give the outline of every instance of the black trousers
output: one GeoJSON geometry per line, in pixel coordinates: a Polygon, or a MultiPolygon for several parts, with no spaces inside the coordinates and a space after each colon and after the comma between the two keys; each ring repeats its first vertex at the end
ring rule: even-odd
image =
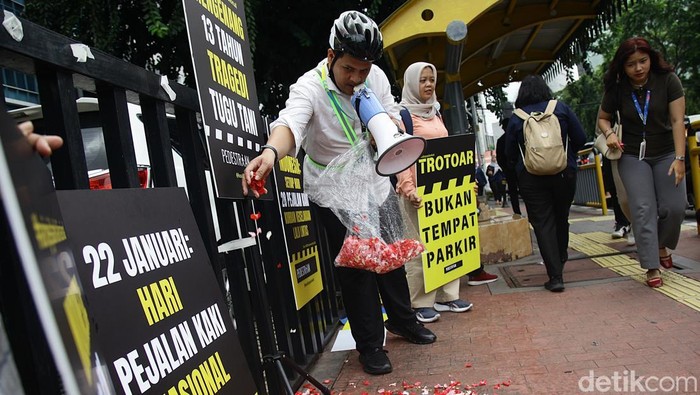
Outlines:
{"type": "Polygon", "coordinates": [[[518,181],[517,174],[514,169],[507,169],[504,171],[508,186],[508,194],[510,198],[513,211],[516,214],[522,214],[521,212],[519,200],[519,185],[518,181]]]}
{"type": "Polygon", "coordinates": [[[500,201],[505,198],[505,186],[504,186],[502,181],[498,181],[494,179],[493,182],[490,178],[489,182],[493,195],[495,201],[500,201]]]}
{"type": "MultiPolygon", "coordinates": [[[[356,348],[361,354],[383,346],[384,334],[383,318],[381,308],[383,304],[390,322],[395,325],[403,326],[416,320],[415,315],[411,307],[410,297],[405,269],[402,267],[385,274],[379,274],[365,270],[334,266],[335,277],[339,282],[346,314],[350,322],[351,332],[356,343],[356,348]]],[[[339,253],[346,235],[346,228],[330,209],[320,207],[313,203],[312,207],[321,220],[329,241],[330,253],[333,258],[339,253]]]]}
{"type": "Polygon", "coordinates": [[[568,218],[576,187],[576,171],[568,168],[563,173],[550,176],[537,176],[524,171],[518,174],[520,193],[526,206],[529,221],[533,227],[541,254],[548,274],[550,278],[561,277],[564,265],[568,258],[569,226],[568,218]]]}

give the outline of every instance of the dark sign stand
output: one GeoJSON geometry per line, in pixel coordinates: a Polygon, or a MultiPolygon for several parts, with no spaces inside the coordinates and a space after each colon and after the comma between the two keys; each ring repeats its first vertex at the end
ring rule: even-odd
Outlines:
{"type": "MultiPolygon", "coordinates": [[[[277,348],[274,334],[272,329],[271,310],[267,296],[264,275],[262,268],[262,262],[256,262],[253,259],[253,264],[249,268],[249,273],[251,282],[250,286],[254,299],[262,307],[256,310],[262,312],[256,318],[261,321],[259,327],[260,332],[265,341],[261,341],[261,346],[263,354],[263,364],[266,369],[275,368],[269,373],[277,376],[281,386],[283,386],[286,394],[291,395],[295,394],[285,372],[284,367],[292,369],[305,379],[311,383],[325,395],[331,395],[331,391],[306,371],[294,361],[285,355],[285,353],[277,348]]],[[[256,212],[253,199],[250,200],[251,208],[250,212],[256,212]]],[[[245,214],[241,204],[241,214],[245,214]]]]}
{"type": "Polygon", "coordinates": [[[295,395],[294,393],[284,371],[283,364],[290,368],[294,369],[299,374],[321,391],[322,394],[327,395],[331,395],[331,391],[292,360],[281,352],[278,351],[274,354],[270,355],[266,355],[263,357],[266,365],[274,364],[276,370],[280,376],[284,378],[283,383],[287,394],[295,395]]]}

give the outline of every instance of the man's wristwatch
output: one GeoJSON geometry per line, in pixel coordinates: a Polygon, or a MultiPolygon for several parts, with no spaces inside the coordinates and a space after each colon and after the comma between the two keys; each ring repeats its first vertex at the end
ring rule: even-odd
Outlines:
{"type": "Polygon", "coordinates": [[[685,156],[675,156],[674,159],[678,161],[685,161],[685,156]]]}
{"type": "Polygon", "coordinates": [[[278,159],[278,152],[276,148],[274,146],[266,144],[261,147],[261,154],[264,149],[270,149],[274,154],[274,162],[277,163],[278,159]]]}

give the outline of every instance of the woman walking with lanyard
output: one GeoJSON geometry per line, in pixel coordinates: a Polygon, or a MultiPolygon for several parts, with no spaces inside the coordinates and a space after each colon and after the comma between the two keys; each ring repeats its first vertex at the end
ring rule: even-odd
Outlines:
{"type": "Polygon", "coordinates": [[[669,270],[673,265],[669,249],[676,249],[687,202],[684,179],[685,173],[685,130],[683,122],[685,110],[685,100],[682,86],[672,67],[663,58],[644,38],[635,37],[626,40],[619,47],[604,76],[605,93],[598,116],[598,126],[605,134],[608,146],[623,150],[623,154],[618,164],[619,172],[628,196],[633,230],[636,237],[638,257],[642,268],[647,269],[647,285],[653,288],[663,286],[659,265],[669,270]],[[611,130],[612,114],[619,110],[623,129],[624,145],[611,130]]]}

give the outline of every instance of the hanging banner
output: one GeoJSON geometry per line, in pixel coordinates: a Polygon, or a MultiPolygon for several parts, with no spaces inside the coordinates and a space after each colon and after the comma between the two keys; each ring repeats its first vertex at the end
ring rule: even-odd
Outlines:
{"type": "MultiPolygon", "coordinates": [[[[263,143],[264,129],[260,115],[251,53],[248,38],[244,2],[240,0],[183,0],[183,4],[198,93],[217,197],[243,199],[241,183],[242,172],[252,158],[257,156],[263,143]]],[[[264,195],[260,199],[271,200],[272,196],[264,195]]]]}
{"type": "Polygon", "coordinates": [[[427,145],[424,155],[416,162],[417,184],[417,193],[422,197],[423,205],[418,211],[419,232],[426,249],[422,256],[425,285],[425,292],[429,292],[465,275],[480,267],[480,254],[476,195],[474,191],[475,159],[474,147],[475,139],[474,134],[462,134],[448,137],[427,140],[427,145]]]}
{"type": "Polygon", "coordinates": [[[297,311],[299,310],[323,289],[323,283],[321,275],[319,252],[308,196],[303,191],[303,181],[302,168],[300,160],[289,155],[280,160],[274,169],[274,175],[278,189],[277,194],[280,213],[282,220],[286,249],[297,311]]]}
{"type": "Polygon", "coordinates": [[[77,269],[89,309],[89,318],[93,328],[85,336],[98,344],[116,392],[124,394],[155,394],[164,395],[233,393],[253,395],[257,392],[228,309],[216,279],[184,190],[177,188],[156,188],[152,189],[132,189],[59,191],[58,196],[66,231],[75,249],[77,269]]]}

